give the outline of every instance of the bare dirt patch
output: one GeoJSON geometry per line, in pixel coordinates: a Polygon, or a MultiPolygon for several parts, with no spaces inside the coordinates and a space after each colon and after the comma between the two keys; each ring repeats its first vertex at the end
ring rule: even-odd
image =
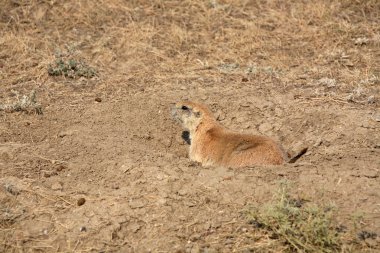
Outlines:
{"type": "Polygon", "coordinates": [[[176,1],[0,1],[0,105],[18,101],[14,94],[28,94],[35,89],[43,113],[0,111],[0,252],[276,252],[291,250],[281,238],[276,238],[249,222],[245,209],[269,203],[281,180],[292,181],[291,196],[318,205],[331,204],[338,210],[335,215],[342,238],[342,252],[377,252],[380,248],[380,68],[380,6],[378,1],[176,1]],[[279,139],[291,154],[305,146],[309,146],[309,152],[295,164],[240,169],[204,168],[188,160],[186,142],[181,139],[181,130],[170,117],[170,104],[182,99],[194,99],[208,104],[223,125],[234,130],[268,135],[279,139]],[[57,63],[56,53],[68,51],[75,52],[72,58],[57,63]],[[91,75],[77,73],[77,62],[91,69],[91,75]],[[58,66],[60,75],[49,75],[49,68],[58,66]]]}

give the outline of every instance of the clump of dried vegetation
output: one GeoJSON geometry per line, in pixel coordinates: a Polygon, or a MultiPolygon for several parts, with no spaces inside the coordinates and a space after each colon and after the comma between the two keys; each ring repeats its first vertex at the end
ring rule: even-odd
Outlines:
{"type": "Polygon", "coordinates": [[[36,90],[32,90],[29,95],[24,95],[20,96],[20,94],[16,91],[12,91],[13,93],[16,97],[16,101],[12,103],[0,103],[0,111],[11,112],[22,111],[30,113],[30,112],[34,112],[38,114],[42,114],[42,109],[41,105],[37,102],[36,94],[36,90]]]}
{"type": "Polygon", "coordinates": [[[342,240],[339,232],[339,227],[334,219],[334,208],[331,206],[319,206],[308,203],[304,203],[304,201],[291,198],[289,191],[289,184],[286,182],[282,182],[277,193],[276,193],[272,202],[260,207],[250,209],[248,215],[250,223],[263,230],[271,233],[271,238],[275,238],[282,241],[286,246],[289,251],[304,252],[339,252],[342,248],[342,240]]]}
{"type": "Polygon", "coordinates": [[[88,78],[95,77],[96,73],[95,69],[91,67],[86,63],[82,60],[76,59],[75,54],[75,50],[72,48],[68,48],[67,52],[64,52],[57,50],[55,54],[55,60],[53,64],[49,64],[48,71],[49,75],[54,76],[63,76],[71,78],[82,77],[88,78]]]}

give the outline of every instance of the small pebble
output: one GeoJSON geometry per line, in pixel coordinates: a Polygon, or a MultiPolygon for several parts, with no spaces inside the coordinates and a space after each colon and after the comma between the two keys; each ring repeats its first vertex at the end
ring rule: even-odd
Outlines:
{"type": "Polygon", "coordinates": [[[350,60],[348,60],[343,63],[343,64],[348,67],[354,67],[353,61],[352,63],[350,60]]]}
{"type": "Polygon", "coordinates": [[[62,190],[62,188],[63,188],[61,183],[60,182],[56,182],[52,184],[51,189],[54,190],[62,190]]]}
{"type": "Polygon", "coordinates": [[[57,172],[53,171],[44,171],[43,174],[44,177],[49,178],[49,177],[57,175],[57,172]]]}
{"type": "Polygon", "coordinates": [[[81,205],[85,204],[86,201],[85,198],[79,198],[77,201],[77,205],[79,206],[83,206],[81,205]]]}
{"type": "Polygon", "coordinates": [[[336,80],[334,79],[328,78],[324,77],[326,78],[322,78],[318,80],[318,84],[326,86],[329,88],[332,88],[336,86],[336,80]]]}
{"type": "Polygon", "coordinates": [[[80,228],[80,232],[86,232],[87,230],[88,229],[84,226],[83,226],[81,227],[80,228]]]}
{"type": "Polygon", "coordinates": [[[369,96],[367,100],[367,103],[370,104],[374,104],[376,102],[375,97],[376,96],[371,95],[373,96],[369,96]]]}
{"type": "Polygon", "coordinates": [[[380,113],[376,113],[378,114],[373,115],[373,119],[377,122],[380,122],[380,113]]]}
{"type": "Polygon", "coordinates": [[[18,189],[14,186],[10,184],[7,184],[6,182],[5,186],[5,190],[9,193],[16,196],[17,195],[20,193],[19,189],[18,189]]]}
{"type": "Polygon", "coordinates": [[[102,103],[102,99],[100,97],[96,97],[95,100],[95,101],[100,103],[101,101],[102,103]]]}
{"type": "Polygon", "coordinates": [[[143,208],[146,204],[144,200],[142,199],[131,199],[129,202],[129,204],[130,208],[134,209],[143,208]]]}
{"type": "Polygon", "coordinates": [[[364,37],[360,38],[358,38],[354,40],[354,44],[356,45],[363,46],[361,45],[366,45],[369,41],[369,39],[364,37]]]}
{"type": "Polygon", "coordinates": [[[59,165],[56,169],[56,171],[60,172],[61,171],[67,168],[65,166],[61,164],[62,165],[59,165]]]}

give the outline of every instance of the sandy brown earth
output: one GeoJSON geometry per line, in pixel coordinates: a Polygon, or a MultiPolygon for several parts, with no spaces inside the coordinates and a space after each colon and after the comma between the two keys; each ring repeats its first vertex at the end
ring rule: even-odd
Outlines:
{"type": "Polygon", "coordinates": [[[274,1],[117,1],[11,1],[1,0],[0,5],[0,104],[17,102],[16,91],[21,95],[35,90],[44,113],[0,111],[0,252],[282,252],[287,246],[249,223],[243,212],[252,205],[261,205],[270,201],[280,180],[291,181],[293,195],[311,202],[332,204],[337,208],[337,220],[351,232],[344,244],[343,252],[380,252],[380,5],[378,1],[274,1]],[[293,165],[258,167],[234,170],[219,168],[204,168],[188,160],[186,143],[181,139],[181,129],[170,117],[170,104],[183,99],[194,99],[208,104],[223,125],[236,131],[267,135],[276,138],[293,154],[307,145],[309,152],[293,165]],[[82,60],[97,71],[94,77],[49,76],[48,69],[54,64],[56,51],[68,52],[73,59],[82,60]],[[362,230],[378,235],[364,240],[355,237],[362,230]]]}

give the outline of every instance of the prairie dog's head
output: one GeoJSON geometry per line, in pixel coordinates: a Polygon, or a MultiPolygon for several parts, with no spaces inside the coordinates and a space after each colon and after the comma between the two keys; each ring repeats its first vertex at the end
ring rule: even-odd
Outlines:
{"type": "Polygon", "coordinates": [[[173,118],[180,122],[185,129],[191,132],[196,130],[199,125],[203,120],[208,119],[213,119],[212,114],[210,110],[205,105],[189,101],[184,101],[176,103],[172,110],[172,112],[173,118]]]}

